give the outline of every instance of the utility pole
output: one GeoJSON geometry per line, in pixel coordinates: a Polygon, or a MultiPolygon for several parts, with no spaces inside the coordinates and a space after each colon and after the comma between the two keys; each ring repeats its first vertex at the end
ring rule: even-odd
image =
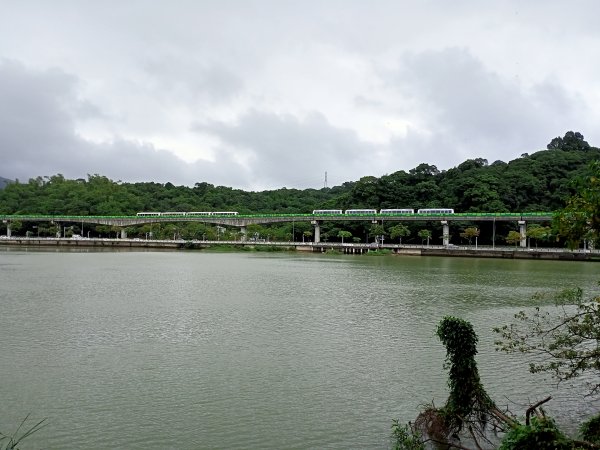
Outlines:
{"type": "Polygon", "coordinates": [[[329,187],[326,185],[328,184],[327,179],[327,171],[325,171],[324,178],[324,188],[325,188],[329,187]]]}

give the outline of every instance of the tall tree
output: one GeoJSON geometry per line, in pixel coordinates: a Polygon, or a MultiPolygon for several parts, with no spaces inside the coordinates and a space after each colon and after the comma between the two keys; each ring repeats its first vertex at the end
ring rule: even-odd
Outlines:
{"type": "Polygon", "coordinates": [[[350,238],[352,237],[352,233],[348,231],[342,230],[340,230],[337,235],[337,236],[341,238],[342,245],[344,242],[344,238],[350,238]]]}
{"type": "Polygon", "coordinates": [[[551,233],[551,228],[547,226],[542,226],[538,224],[533,224],[527,227],[527,237],[534,239],[536,247],[537,249],[538,245],[538,241],[544,241],[550,239],[551,233]]]}
{"type": "Polygon", "coordinates": [[[517,231],[511,230],[505,238],[506,242],[509,244],[515,244],[515,248],[519,242],[520,242],[522,238],[520,233],[517,231]]]}
{"type": "Polygon", "coordinates": [[[375,236],[376,241],[379,242],[383,239],[386,234],[387,234],[383,226],[384,225],[377,224],[373,224],[370,229],[369,233],[371,236],[375,236]]]}
{"type": "Polygon", "coordinates": [[[600,242],[600,161],[593,161],[589,167],[589,173],[578,181],[579,191],[569,199],[565,208],[558,213],[554,221],[554,225],[560,237],[565,238],[571,247],[577,247],[582,240],[590,240],[596,242],[600,242]]]}
{"type": "Polygon", "coordinates": [[[470,246],[473,238],[477,238],[480,234],[480,230],[478,228],[474,227],[468,227],[461,233],[460,234],[461,237],[467,239],[469,244],[470,246]]]}
{"type": "Polygon", "coordinates": [[[427,245],[429,245],[429,241],[432,235],[432,233],[431,231],[426,229],[423,229],[418,232],[418,236],[422,239],[422,243],[426,241],[427,243],[427,245]]]}
{"type": "Polygon", "coordinates": [[[399,240],[399,244],[403,243],[402,242],[402,238],[410,235],[410,231],[408,227],[407,226],[402,224],[399,224],[394,226],[389,229],[391,239],[395,239],[398,238],[399,240]]]}

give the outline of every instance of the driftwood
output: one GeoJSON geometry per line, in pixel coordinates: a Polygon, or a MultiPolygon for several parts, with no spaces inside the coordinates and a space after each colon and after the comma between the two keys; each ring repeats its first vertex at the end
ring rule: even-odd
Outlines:
{"type": "MultiPolygon", "coordinates": [[[[538,413],[537,408],[543,404],[551,400],[552,398],[553,397],[549,396],[548,397],[540,401],[535,404],[530,406],[526,411],[526,425],[529,426],[530,424],[530,417],[532,413],[535,413],[540,419],[540,413],[538,413]]],[[[543,413],[541,415],[543,418],[543,413]]]]}

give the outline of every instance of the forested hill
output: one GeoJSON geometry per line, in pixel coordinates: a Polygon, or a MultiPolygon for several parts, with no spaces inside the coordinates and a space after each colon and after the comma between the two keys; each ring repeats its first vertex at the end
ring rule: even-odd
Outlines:
{"type": "Polygon", "coordinates": [[[452,207],[458,212],[495,212],[550,211],[563,207],[566,199],[573,191],[572,180],[585,172],[590,161],[600,159],[600,150],[589,145],[580,133],[568,132],[564,137],[552,139],[546,150],[527,155],[509,162],[496,161],[490,164],[485,159],[472,159],[446,171],[439,171],[434,165],[422,164],[407,172],[399,171],[380,177],[366,176],[355,182],[347,182],[340,186],[320,189],[282,189],[259,192],[248,192],[201,182],[192,187],[150,182],[136,183],[115,182],[101,175],[88,176],[88,179],[69,180],[60,175],[32,179],[25,183],[9,183],[0,193],[0,214],[34,213],[41,214],[106,215],[133,215],[140,211],[216,211],[233,210],[242,213],[307,213],[315,209],[452,207]]]}

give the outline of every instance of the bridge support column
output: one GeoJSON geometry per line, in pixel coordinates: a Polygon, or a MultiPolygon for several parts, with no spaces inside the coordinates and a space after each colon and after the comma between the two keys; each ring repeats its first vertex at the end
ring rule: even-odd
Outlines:
{"type": "Polygon", "coordinates": [[[314,227],[314,243],[319,243],[320,241],[320,225],[319,221],[311,221],[314,227]]]}
{"type": "Polygon", "coordinates": [[[121,239],[127,239],[127,233],[125,229],[121,229],[120,234],[121,239]]]}
{"type": "Polygon", "coordinates": [[[527,244],[526,225],[526,221],[518,221],[520,237],[521,237],[520,243],[520,247],[526,248],[527,244]]]}
{"type": "Polygon", "coordinates": [[[244,243],[247,239],[247,230],[246,226],[242,226],[240,227],[241,237],[241,241],[244,241],[244,243]]]}
{"type": "Polygon", "coordinates": [[[449,244],[450,235],[449,232],[449,226],[447,221],[441,221],[441,223],[443,227],[443,245],[447,247],[449,244]]]}
{"type": "Polygon", "coordinates": [[[60,238],[62,237],[62,233],[60,232],[64,229],[60,226],[62,225],[58,222],[55,222],[56,228],[56,238],[60,238]]]}
{"type": "Polygon", "coordinates": [[[9,221],[5,221],[7,229],[7,234],[6,234],[8,238],[10,238],[12,234],[11,234],[12,232],[11,227],[11,223],[9,221]]]}

